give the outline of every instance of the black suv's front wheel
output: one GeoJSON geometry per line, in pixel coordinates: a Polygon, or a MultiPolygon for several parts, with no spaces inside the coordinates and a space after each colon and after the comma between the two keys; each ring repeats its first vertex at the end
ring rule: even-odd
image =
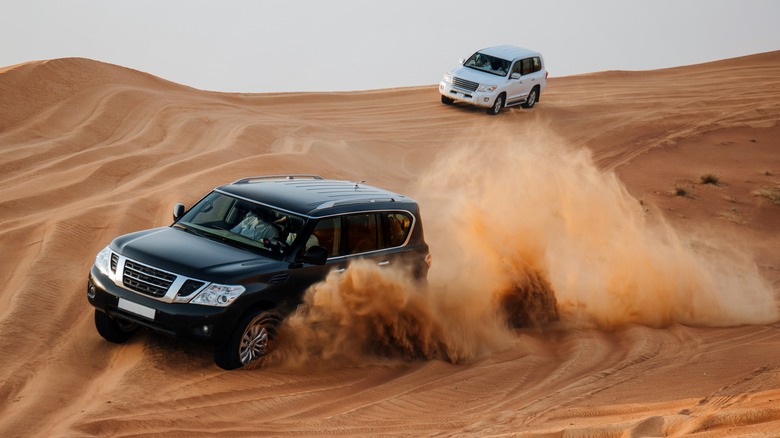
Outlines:
{"type": "Polygon", "coordinates": [[[276,337],[280,319],[278,315],[272,312],[264,311],[254,311],[244,316],[227,342],[215,349],[214,360],[219,367],[227,370],[254,367],[262,364],[267,356],[274,348],[276,344],[276,337]]]}
{"type": "Polygon", "coordinates": [[[104,339],[117,344],[123,343],[128,340],[138,331],[139,327],[138,325],[132,322],[113,318],[106,313],[96,309],[94,312],[94,319],[96,328],[98,332],[104,339]]]}

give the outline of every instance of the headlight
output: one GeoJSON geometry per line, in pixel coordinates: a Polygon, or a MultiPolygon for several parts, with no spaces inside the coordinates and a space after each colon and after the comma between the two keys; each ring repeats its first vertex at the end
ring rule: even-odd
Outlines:
{"type": "Polygon", "coordinates": [[[111,253],[111,249],[107,246],[100,251],[97,255],[94,263],[98,270],[107,276],[111,275],[110,267],[111,253]]]}
{"type": "Polygon", "coordinates": [[[190,303],[213,306],[224,307],[229,305],[245,291],[245,287],[238,285],[227,285],[211,284],[202,291],[190,301],[190,303]]]}
{"type": "Polygon", "coordinates": [[[496,90],[497,86],[497,85],[480,84],[477,90],[477,91],[484,92],[491,92],[496,90]]]}
{"type": "Polygon", "coordinates": [[[452,83],[452,74],[446,72],[443,78],[443,82],[450,84],[452,83]]]}

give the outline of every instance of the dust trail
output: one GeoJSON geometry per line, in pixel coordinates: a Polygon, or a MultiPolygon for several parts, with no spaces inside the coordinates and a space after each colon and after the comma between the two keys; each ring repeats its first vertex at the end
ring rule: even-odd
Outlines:
{"type": "Polygon", "coordinates": [[[536,129],[522,136],[495,135],[487,142],[473,142],[446,155],[421,183],[423,196],[417,198],[425,209],[426,236],[434,254],[434,268],[429,275],[432,283],[454,284],[471,291],[506,289],[523,272],[537,272],[551,283],[563,321],[569,324],[610,327],[631,322],[660,327],[674,323],[717,326],[769,323],[779,320],[771,286],[759,274],[755,265],[722,243],[687,240],[657,216],[651,222],[641,204],[627,192],[614,173],[599,171],[587,150],[570,148],[555,136],[536,129]]]}
{"type": "Polygon", "coordinates": [[[511,339],[511,333],[506,329],[505,318],[499,313],[489,295],[478,293],[464,294],[460,298],[447,293],[446,289],[428,287],[413,280],[405,269],[386,269],[366,261],[356,261],[343,273],[332,272],[324,281],[313,286],[307,293],[302,311],[287,318],[280,333],[280,347],[271,358],[274,364],[303,365],[313,362],[346,363],[362,361],[366,354],[394,357],[441,359],[456,362],[475,358],[501,347],[511,339]]]}
{"type": "Polygon", "coordinates": [[[631,196],[613,173],[598,170],[587,150],[570,148],[552,135],[541,135],[536,131],[520,138],[493,133],[490,139],[448,149],[419,184],[415,194],[422,208],[426,237],[434,257],[427,290],[410,281],[403,271],[384,270],[367,263],[355,263],[343,274],[333,274],[307,292],[305,311],[287,319],[282,330],[285,341],[275,361],[298,364],[314,361],[358,361],[367,353],[443,359],[454,361],[474,359],[508,344],[513,335],[510,325],[541,327],[560,318],[562,326],[595,326],[606,328],[632,323],[660,327],[676,323],[719,326],[769,323],[779,320],[772,289],[748,260],[721,243],[682,238],[657,215],[651,218],[640,203],[631,196]]]}

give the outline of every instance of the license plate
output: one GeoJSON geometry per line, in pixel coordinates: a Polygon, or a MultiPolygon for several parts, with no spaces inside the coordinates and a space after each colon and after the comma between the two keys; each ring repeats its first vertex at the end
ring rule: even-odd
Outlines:
{"type": "Polygon", "coordinates": [[[154,320],[156,312],[156,310],[127,300],[120,297],[118,303],[118,308],[129,312],[149,319],[154,320]]]}

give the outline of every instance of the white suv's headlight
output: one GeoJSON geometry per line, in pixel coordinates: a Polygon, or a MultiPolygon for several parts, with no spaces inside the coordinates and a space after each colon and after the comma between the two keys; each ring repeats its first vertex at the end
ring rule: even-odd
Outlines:
{"type": "Polygon", "coordinates": [[[497,86],[498,85],[480,84],[478,88],[477,87],[477,91],[482,92],[491,92],[496,90],[497,86]]]}
{"type": "Polygon", "coordinates": [[[111,252],[110,248],[107,246],[101,250],[97,255],[94,263],[98,270],[107,276],[111,276],[110,266],[111,252]]]}
{"type": "Polygon", "coordinates": [[[450,84],[452,83],[452,78],[453,78],[452,74],[448,73],[445,73],[443,78],[443,82],[450,84]]]}
{"type": "Polygon", "coordinates": [[[190,303],[213,306],[224,307],[229,305],[245,291],[245,287],[238,285],[228,285],[210,284],[189,302],[190,303]]]}

